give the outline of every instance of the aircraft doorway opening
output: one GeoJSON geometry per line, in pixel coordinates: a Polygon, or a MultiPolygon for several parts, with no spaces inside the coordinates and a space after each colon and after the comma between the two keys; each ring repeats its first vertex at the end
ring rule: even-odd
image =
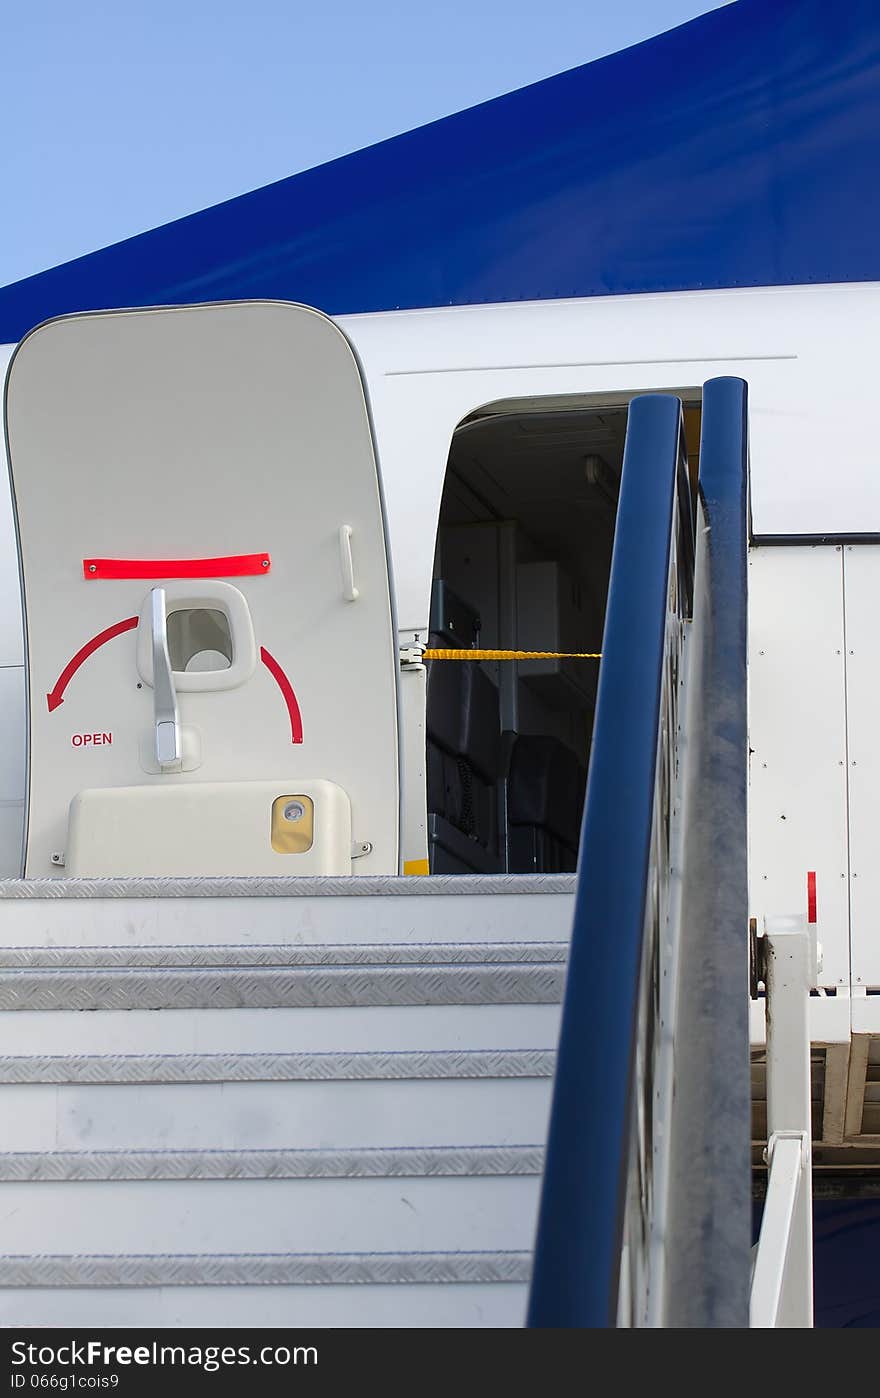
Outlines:
{"type": "MultiPolygon", "coordinates": [[[[441,505],[433,575],[430,647],[592,652],[601,650],[629,397],[622,393],[614,402],[577,406],[555,399],[486,407],[463,421],[453,435],[441,505]]],[[[429,662],[427,689],[427,799],[431,873],[556,873],[576,868],[600,660],[541,659],[527,661],[429,662]]],[[[684,413],[694,480],[699,436],[699,404],[691,394],[684,413]]]]}

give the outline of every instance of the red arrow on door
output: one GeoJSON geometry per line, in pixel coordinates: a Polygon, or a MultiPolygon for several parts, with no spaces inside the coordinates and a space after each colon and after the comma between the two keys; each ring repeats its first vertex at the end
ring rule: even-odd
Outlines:
{"type": "Polygon", "coordinates": [[[275,679],[283,695],[288,711],[291,727],[291,743],[296,744],[303,743],[303,730],[300,709],[291,682],[277,660],[262,646],[260,652],[261,659],[275,679]]]}
{"type": "MultiPolygon", "coordinates": [[[[50,714],[64,702],[64,692],[73,676],[83,663],[99,648],[119,635],[137,627],[140,618],[134,616],[114,624],[90,639],[72,658],[64,668],[52,689],[47,695],[47,703],[50,714]]],[[[301,713],[291,682],[278,662],[265,648],[261,647],[261,659],[275,679],[280,689],[288,711],[291,727],[291,742],[299,745],[303,740],[303,731],[301,713]]]]}
{"type": "Polygon", "coordinates": [[[75,654],[62,671],[52,690],[46,695],[49,712],[54,712],[64,701],[63,696],[66,688],[73,676],[82,664],[100,647],[117,636],[137,627],[139,618],[135,616],[119,622],[99,633],[90,640],[75,654]]]}

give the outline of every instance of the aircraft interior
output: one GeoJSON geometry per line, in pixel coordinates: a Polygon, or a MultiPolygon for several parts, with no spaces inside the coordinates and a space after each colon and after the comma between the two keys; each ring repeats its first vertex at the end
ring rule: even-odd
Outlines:
{"type": "MultiPolygon", "coordinates": [[[[545,399],[490,405],[465,418],[453,435],[439,519],[430,620],[431,648],[600,652],[626,429],[628,394],[604,402],[545,399]]],[[[427,731],[427,788],[430,867],[433,873],[554,873],[575,870],[600,663],[599,659],[549,659],[428,662],[427,731]]],[[[696,454],[700,405],[686,401],[686,435],[696,454]]]]}

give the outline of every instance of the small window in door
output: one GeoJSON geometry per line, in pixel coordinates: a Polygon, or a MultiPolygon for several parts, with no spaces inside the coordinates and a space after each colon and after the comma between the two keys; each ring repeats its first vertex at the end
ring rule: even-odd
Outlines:
{"type": "Polygon", "coordinates": [[[172,670],[178,673],[200,673],[222,671],[230,668],[233,658],[233,644],[227,615],[219,609],[185,608],[169,612],[167,618],[167,634],[169,654],[172,670]]]}

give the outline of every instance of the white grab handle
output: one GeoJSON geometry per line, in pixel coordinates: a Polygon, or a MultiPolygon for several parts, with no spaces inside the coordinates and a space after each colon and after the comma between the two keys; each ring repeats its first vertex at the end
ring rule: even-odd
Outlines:
{"type": "Polygon", "coordinates": [[[355,583],[351,541],[353,532],[351,525],[343,524],[339,530],[339,537],[340,559],[342,575],[343,595],[346,601],[353,602],[359,598],[359,591],[355,583]]]}

